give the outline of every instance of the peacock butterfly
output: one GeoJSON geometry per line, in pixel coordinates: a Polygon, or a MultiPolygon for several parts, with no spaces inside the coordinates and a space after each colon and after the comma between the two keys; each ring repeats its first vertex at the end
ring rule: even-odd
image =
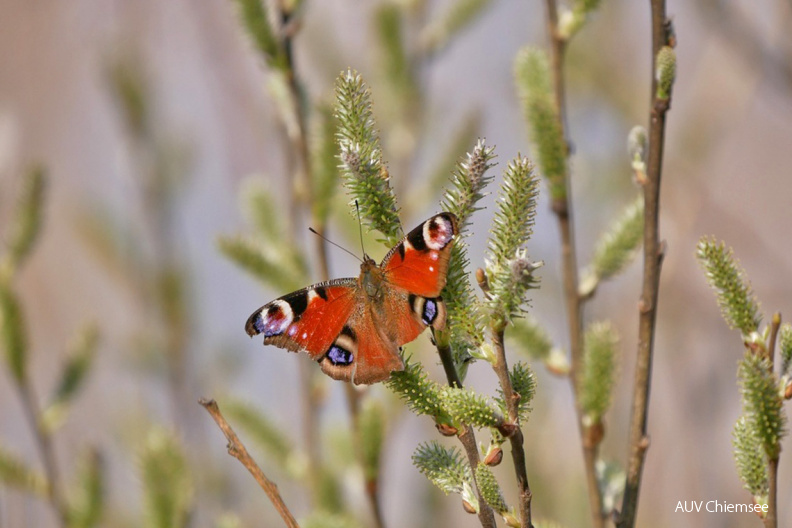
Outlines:
{"type": "Polygon", "coordinates": [[[384,258],[380,266],[365,254],[359,278],[345,278],[319,283],[283,296],[256,310],[246,322],[245,329],[250,336],[264,334],[264,344],[271,344],[294,352],[305,351],[320,364],[323,371],[332,378],[360,384],[370,384],[387,379],[392,371],[404,370],[404,363],[400,353],[400,346],[414,340],[428,326],[439,330],[445,326],[446,312],[440,293],[445,285],[450,253],[458,230],[456,215],[444,212],[432,217],[408,233],[384,258]]]}

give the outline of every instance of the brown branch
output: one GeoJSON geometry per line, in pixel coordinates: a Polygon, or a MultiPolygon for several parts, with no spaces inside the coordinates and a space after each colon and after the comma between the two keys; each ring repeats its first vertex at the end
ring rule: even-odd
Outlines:
{"type": "MultiPolygon", "coordinates": [[[[477,482],[475,482],[475,470],[478,466],[479,460],[479,453],[475,433],[472,427],[468,425],[464,426],[457,436],[459,440],[462,444],[472,471],[479,503],[479,507],[478,518],[483,528],[495,528],[496,524],[493,510],[486,502],[481,495],[477,482]]],[[[445,370],[449,386],[460,388],[464,387],[454,364],[450,347],[446,344],[441,343],[444,339],[439,339],[432,329],[433,337],[437,346],[438,353],[445,370]]]]}
{"type": "Polygon", "coordinates": [[[40,419],[41,413],[32,387],[27,379],[23,378],[16,384],[22,404],[24,413],[32,431],[47,480],[47,497],[59,521],[61,526],[65,528],[69,526],[68,510],[61,487],[59,473],[51,435],[43,429],[40,419]]]}
{"type": "Polygon", "coordinates": [[[647,428],[652,362],[659,287],[659,280],[664,250],[659,238],[659,204],[664,144],[666,114],[670,100],[657,98],[656,57],[661,48],[668,44],[668,31],[665,0],[650,0],[651,5],[652,35],[652,83],[647,172],[647,181],[644,187],[645,210],[644,225],[644,262],[641,298],[639,304],[639,326],[632,413],[629,438],[630,452],[622,508],[617,524],[620,528],[635,526],[642,473],[648,441],[647,428]]]}
{"type": "Polygon", "coordinates": [[[779,458],[776,457],[768,461],[768,478],[769,482],[768,499],[768,509],[766,517],[763,520],[765,528],[777,528],[777,495],[778,485],[777,481],[778,477],[778,472],[779,458]]]}
{"type": "Polygon", "coordinates": [[[513,434],[509,435],[512,457],[519,488],[519,506],[521,527],[532,528],[531,502],[532,496],[527,475],[527,467],[524,450],[524,438],[520,428],[518,408],[521,395],[514,392],[506,359],[504,341],[504,332],[503,328],[492,330],[492,340],[496,355],[496,363],[492,366],[498,377],[505,402],[506,402],[509,422],[515,425],[513,434]]]}
{"type": "Polygon", "coordinates": [[[299,528],[298,524],[281,497],[276,484],[268,479],[255,461],[249,454],[245,447],[222,415],[215,400],[211,399],[202,399],[198,402],[208,411],[228,441],[227,449],[229,454],[239,460],[257,481],[277,510],[287,527],[292,528],[299,528]]]}
{"type": "MultiPolygon", "coordinates": [[[[596,461],[598,457],[598,444],[588,441],[589,435],[583,421],[583,414],[578,402],[578,380],[583,350],[583,341],[582,337],[583,319],[582,315],[583,301],[579,293],[577,257],[570,201],[571,189],[571,178],[567,171],[564,197],[553,201],[552,207],[558,221],[562,245],[562,269],[570,344],[571,359],[570,382],[575,402],[575,407],[583,454],[589,502],[592,516],[592,525],[596,528],[604,526],[604,513],[602,509],[602,499],[596,472],[596,461]]],[[[560,130],[566,146],[565,105],[565,89],[563,67],[566,42],[558,31],[558,14],[555,0],[546,0],[548,33],[550,41],[551,69],[560,130]]],[[[567,158],[569,150],[567,145],[566,152],[567,158]]]]}

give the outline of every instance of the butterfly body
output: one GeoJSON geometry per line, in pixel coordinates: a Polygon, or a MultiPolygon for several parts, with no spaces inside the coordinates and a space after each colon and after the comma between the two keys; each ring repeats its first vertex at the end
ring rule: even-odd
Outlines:
{"type": "Polygon", "coordinates": [[[441,330],[445,324],[445,307],[439,295],[445,284],[451,248],[457,232],[457,219],[452,213],[439,213],[415,228],[387,254],[380,265],[368,257],[363,258],[359,278],[336,279],[313,285],[284,296],[265,305],[251,315],[246,324],[246,331],[250,336],[264,334],[264,342],[295,352],[304,351],[321,364],[322,370],[332,378],[365,385],[389,378],[391,372],[404,369],[404,364],[399,351],[401,346],[417,338],[427,326],[441,330]]]}

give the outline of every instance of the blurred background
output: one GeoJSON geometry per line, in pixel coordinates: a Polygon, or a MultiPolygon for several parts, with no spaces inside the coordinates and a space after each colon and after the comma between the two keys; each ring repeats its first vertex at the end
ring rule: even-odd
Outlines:
{"type": "MultiPolygon", "coordinates": [[[[43,226],[38,243],[14,284],[28,321],[30,382],[41,403],[55,390],[74,335],[93,322],[100,336],[91,368],[52,444],[65,489],[74,479],[87,452],[100,453],[106,510],[99,526],[147,526],[145,485],[150,453],[162,435],[170,435],[183,451],[191,526],[279,526],[281,521],[246,471],[225,453],[225,440],[197,402],[200,397],[243,401],[262,411],[299,447],[303,440],[301,358],[247,338],[242,327],[252,310],[287,292],[263,286],[220,253],[217,239],[253,231],[245,208],[247,189],[265,189],[280,207],[271,211],[276,222],[293,227],[293,247],[306,250],[309,280],[319,280],[307,215],[294,217],[286,206],[296,168],[269,69],[245,32],[234,2],[86,0],[0,0],[0,227],[9,222],[26,173],[37,164],[48,174],[43,226]]],[[[662,274],[649,426],[650,440],[639,510],[639,526],[759,526],[752,514],[674,513],[678,501],[750,502],[737,477],[731,452],[731,430],[740,410],[735,368],[743,353],[738,332],[727,329],[694,256],[698,237],[711,234],[733,246],[761,301],[766,321],[775,310],[792,319],[792,206],[792,5],[782,0],[671,2],[667,6],[677,34],[677,79],[668,124],[662,192],[661,234],[669,246],[662,274]]],[[[359,71],[371,87],[378,126],[407,229],[437,210],[439,195],[422,182],[473,147],[477,136],[498,147],[498,173],[517,153],[532,155],[511,74],[515,53],[525,45],[547,46],[544,2],[493,0],[450,40],[414,63],[415,99],[406,107],[393,93],[381,13],[393,2],[307,1],[294,30],[294,66],[311,104],[331,104],[335,77],[349,66],[359,71]]],[[[635,124],[647,126],[651,69],[649,2],[606,0],[569,46],[567,61],[568,133],[572,143],[573,202],[581,266],[587,261],[597,236],[635,195],[625,138],[635,124]]],[[[572,527],[589,523],[580,450],[569,385],[536,364],[539,388],[525,433],[535,515],[572,527]]],[[[418,443],[437,437],[430,419],[413,416],[379,386],[368,391],[387,410],[388,426],[382,461],[383,516],[388,526],[477,526],[455,497],[444,498],[413,468],[409,457],[418,443]]],[[[601,287],[586,313],[587,320],[612,319],[622,335],[623,361],[615,404],[608,417],[603,457],[625,463],[641,268],[635,263],[627,274],[601,287]]],[[[561,347],[568,349],[561,293],[557,224],[543,195],[529,253],[545,263],[531,309],[561,347]]],[[[348,455],[348,415],[342,385],[323,378],[311,381],[323,451],[331,463],[348,455]]],[[[10,372],[0,368],[0,444],[39,471],[41,462],[10,372]]],[[[44,500],[0,486],[0,527],[58,526],[57,518],[44,500]]],[[[415,58],[429,28],[454,2],[399,1],[404,49],[415,58]]],[[[264,469],[280,485],[284,498],[299,518],[311,513],[304,485],[266,451],[252,449],[264,469]]],[[[370,521],[358,473],[340,471],[337,490],[365,526],[370,521]]],[[[325,234],[357,253],[344,196],[338,196],[325,234]]],[[[483,264],[491,207],[475,216],[470,254],[474,267],[483,264]]],[[[781,523],[792,520],[792,463],[781,456],[781,523]]],[[[331,277],[357,276],[356,260],[331,248],[329,265],[331,277]]],[[[472,366],[469,384],[492,392],[496,379],[483,364],[472,366]]],[[[442,379],[424,336],[410,348],[442,379]]],[[[387,248],[369,244],[366,250],[379,259],[387,248]]]]}

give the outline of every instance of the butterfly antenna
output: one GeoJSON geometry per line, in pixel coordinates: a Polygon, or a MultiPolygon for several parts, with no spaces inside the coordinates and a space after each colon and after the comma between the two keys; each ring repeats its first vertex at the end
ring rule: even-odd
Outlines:
{"type": "Polygon", "coordinates": [[[361,247],[364,257],[364,258],[367,257],[364,246],[363,242],[362,221],[360,211],[359,204],[357,200],[355,200],[356,209],[359,222],[359,232],[361,247]]]}
{"type": "Polygon", "coordinates": [[[354,257],[356,259],[362,262],[359,256],[356,255],[347,249],[336,243],[330,240],[326,237],[311,227],[309,227],[309,231],[318,236],[325,241],[330,244],[338,248],[354,257]]]}

